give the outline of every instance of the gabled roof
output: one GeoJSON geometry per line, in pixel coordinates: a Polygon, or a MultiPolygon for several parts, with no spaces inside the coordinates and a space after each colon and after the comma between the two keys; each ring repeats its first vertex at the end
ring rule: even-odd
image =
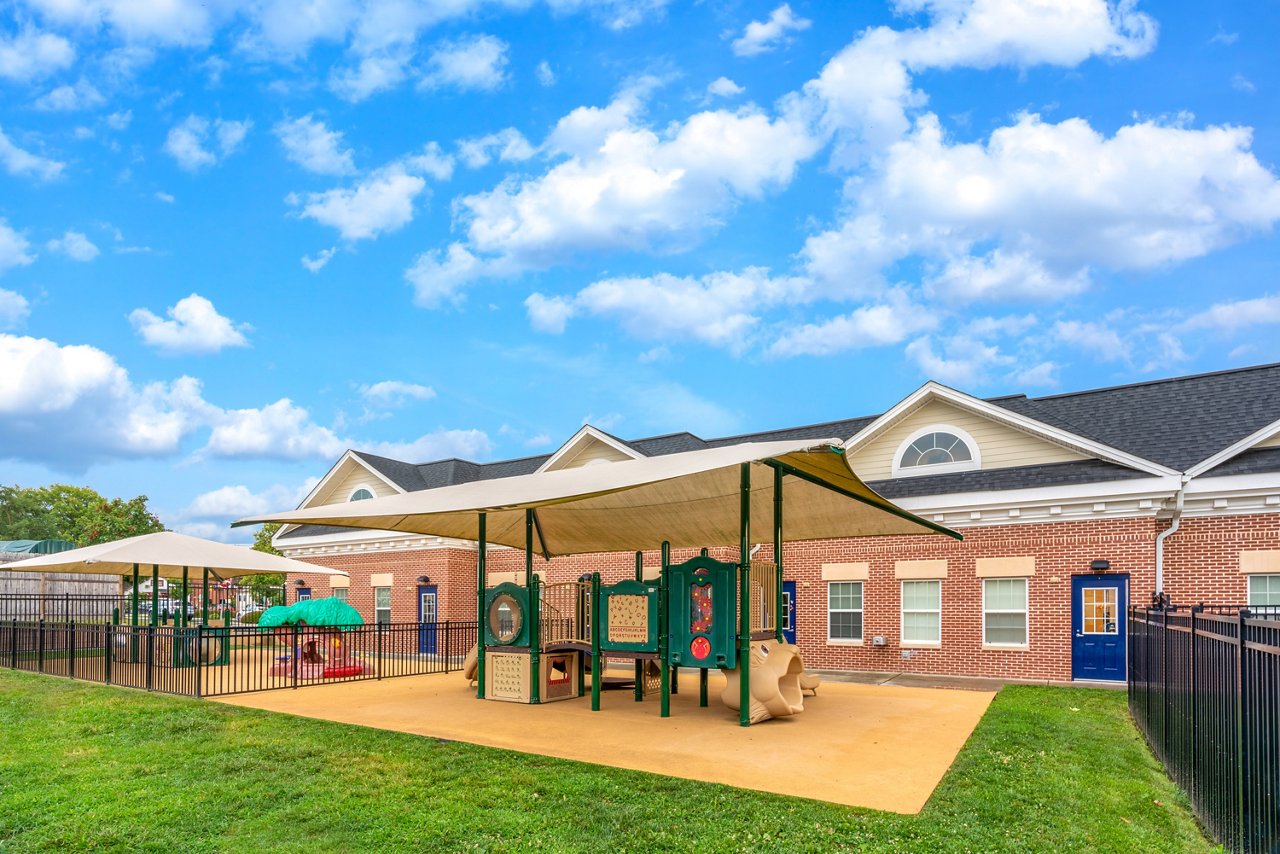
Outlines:
{"type": "MultiPolygon", "coordinates": [[[[994,418],[1077,448],[1096,460],[910,478],[910,485],[890,486],[901,482],[879,481],[873,485],[890,497],[992,489],[1010,489],[1123,479],[1161,472],[1187,472],[1216,455],[1224,457],[1209,469],[1214,475],[1280,470],[1278,449],[1250,449],[1246,440],[1280,420],[1280,363],[1034,398],[1016,394],[981,400],[935,383],[927,384],[894,409],[929,388],[994,418]],[[1237,452],[1221,455],[1238,444],[1237,452]]],[[[348,452],[405,491],[534,473],[553,457],[549,454],[485,463],[454,459],[412,464],[360,452],[348,452]]],[[[870,428],[894,412],[711,439],[681,432],[631,440],[608,437],[644,457],[754,442],[841,436],[859,443],[870,428]]]]}
{"type": "Polygon", "coordinates": [[[640,459],[646,455],[623,440],[589,424],[584,424],[574,435],[544,461],[537,471],[547,471],[557,468],[558,463],[570,455],[592,444],[604,445],[631,459],[640,459]]]}

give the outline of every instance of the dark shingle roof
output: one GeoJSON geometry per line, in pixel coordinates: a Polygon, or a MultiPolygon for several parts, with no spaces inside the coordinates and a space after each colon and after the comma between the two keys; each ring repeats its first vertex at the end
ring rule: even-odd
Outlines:
{"type": "Polygon", "coordinates": [[[1268,473],[1280,471],[1280,448],[1265,448],[1246,451],[1208,471],[1206,476],[1223,476],[1245,474],[1268,473]]]}
{"type": "MultiPolygon", "coordinates": [[[[1014,395],[991,398],[989,404],[1094,440],[1182,472],[1280,417],[1280,364],[1273,364],[1036,398],[1014,395]]],[[[1093,482],[1145,476],[1141,473],[1097,460],[970,472],[878,482],[872,485],[888,497],[1093,482]]],[[[415,465],[362,452],[355,452],[362,460],[407,491],[533,473],[552,456],[543,455],[485,463],[451,459],[415,465]]],[[[620,442],[648,457],[754,441],[833,438],[849,439],[880,417],[875,415],[710,439],[682,432],[620,442]]],[[[1280,451],[1251,451],[1214,469],[1214,475],[1280,470],[1280,451]]]]}

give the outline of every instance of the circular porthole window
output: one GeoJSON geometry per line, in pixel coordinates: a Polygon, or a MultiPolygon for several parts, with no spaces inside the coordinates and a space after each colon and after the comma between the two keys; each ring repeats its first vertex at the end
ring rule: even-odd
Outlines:
{"type": "Polygon", "coordinates": [[[490,604],[488,611],[488,621],[490,633],[501,644],[509,644],[519,636],[523,621],[523,613],[521,603],[511,595],[504,593],[494,598],[490,604]]]}

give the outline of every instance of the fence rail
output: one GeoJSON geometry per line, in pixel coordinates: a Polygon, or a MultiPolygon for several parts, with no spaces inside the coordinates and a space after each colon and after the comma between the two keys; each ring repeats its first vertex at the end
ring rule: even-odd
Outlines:
{"type": "Polygon", "coordinates": [[[1187,793],[1202,824],[1231,852],[1269,854],[1280,849],[1280,610],[1268,608],[1257,614],[1247,609],[1199,606],[1189,609],[1131,609],[1129,624],[1129,708],[1152,750],[1178,785],[1187,793]]]}
{"type": "Polygon", "coordinates": [[[207,697],[326,684],[458,671],[476,640],[476,622],[386,624],[343,627],[292,627],[270,630],[249,626],[133,626],[99,622],[10,620],[0,623],[0,666],[109,684],[194,697],[207,697]]]}
{"type": "MultiPolygon", "coordinates": [[[[63,593],[52,594],[0,593],[0,621],[36,621],[88,623],[129,622],[133,607],[133,594],[85,594],[63,593]]],[[[190,585],[185,605],[176,584],[170,590],[157,593],[141,592],[138,597],[139,622],[151,622],[151,610],[155,608],[157,620],[164,622],[177,621],[184,606],[188,618],[199,617],[207,600],[210,615],[218,615],[228,610],[240,613],[252,610],[261,610],[286,600],[286,588],[272,588],[266,595],[254,595],[239,587],[210,586],[207,595],[199,583],[190,585]]]]}

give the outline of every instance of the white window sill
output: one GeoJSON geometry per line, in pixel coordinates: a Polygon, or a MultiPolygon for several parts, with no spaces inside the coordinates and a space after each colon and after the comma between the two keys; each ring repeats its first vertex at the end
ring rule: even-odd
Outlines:
{"type": "Polygon", "coordinates": [[[860,646],[864,645],[864,640],[860,639],[829,639],[827,641],[827,646],[860,646]]]}
{"type": "Polygon", "coordinates": [[[1030,651],[1030,644],[994,644],[984,643],[980,646],[983,650],[998,651],[1030,651]]]}
{"type": "Polygon", "coordinates": [[[938,649],[942,646],[941,642],[923,642],[901,641],[900,648],[905,649],[938,649]]]}

